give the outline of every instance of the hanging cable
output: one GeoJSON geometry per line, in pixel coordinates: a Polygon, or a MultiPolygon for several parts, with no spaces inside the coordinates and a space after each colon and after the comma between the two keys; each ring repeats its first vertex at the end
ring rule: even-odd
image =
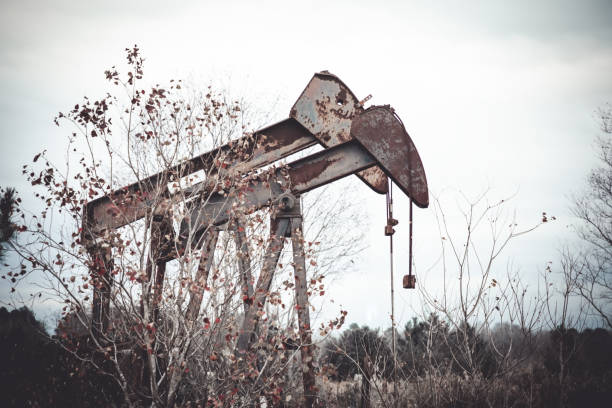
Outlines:
{"type": "Polygon", "coordinates": [[[397,366],[396,337],[396,331],[394,307],[394,271],[393,248],[393,235],[395,231],[393,227],[398,224],[397,220],[393,218],[393,189],[392,191],[393,184],[391,180],[388,180],[388,187],[386,199],[387,223],[385,227],[385,235],[390,237],[390,278],[391,300],[392,345],[393,361],[394,361],[393,370],[394,392],[394,398],[397,403],[398,400],[397,366]]]}
{"type": "Polygon", "coordinates": [[[391,237],[395,231],[393,227],[397,225],[398,221],[393,218],[393,207],[392,188],[392,184],[391,180],[388,181],[389,185],[386,195],[386,199],[387,223],[385,227],[385,235],[391,237]]]}

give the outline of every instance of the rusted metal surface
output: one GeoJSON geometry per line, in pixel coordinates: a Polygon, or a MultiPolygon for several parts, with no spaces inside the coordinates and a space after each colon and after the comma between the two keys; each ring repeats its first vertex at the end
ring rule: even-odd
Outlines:
{"type": "Polygon", "coordinates": [[[241,287],[241,291],[245,314],[247,313],[253,301],[253,289],[251,267],[251,262],[245,229],[247,224],[245,217],[239,216],[237,222],[233,223],[232,230],[237,253],[237,261],[240,273],[241,287]]]}
{"type": "Polygon", "coordinates": [[[351,131],[352,136],[361,143],[368,152],[372,154],[385,172],[405,194],[411,198],[417,206],[424,208],[428,207],[429,201],[427,181],[424,169],[420,157],[416,148],[400,120],[389,106],[376,106],[367,110],[353,120],[351,131]]]}
{"type": "MultiPolygon", "coordinates": [[[[334,146],[352,140],[351,131],[351,126],[353,118],[363,112],[360,102],[350,89],[336,76],[326,71],[315,74],[292,108],[289,116],[294,118],[314,135],[322,146],[327,147],[334,146]]],[[[357,174],[365,183],[378,193],[383,194],[387,193],[387,180],[383,171],[377,168],[372,168],[357,174]]]]}
{"type": "Polygon", "coordinates": [[[154,320],[156,323],[159,322],[159,314],[160,310],[159,306],[162,300],[163,291],[166,271],[166,261],[161,262],[157,263],[155,272],[154,276],[153,287],[153,310],[154,320]]]}
{"type": "Polygon", "coordinates": [[[376,166],[360,171],[356,175],[374,191],[379,194],[386,194],[388,186],[387,177],[383,170],[377,166],[376,166]]]}
{"type": "Polygon", "coordinates": [[[253,304],[245,315],[237,343],[236,350],[239,357],[249,350],[259,322],[259,312],[263,310],[270,288],[278,261],[284,245],[284,237],[290,226],[290,219],[286,218],[271,218],[270,237],[264,258],[264,262],[255,288],[254,295],[253,304]]]}
{"type": "Polygon", "coordinates": [[[106,332],[110,321],[110,295],[114,278],[112,271],[114,265],[110,246],[102,247],[102,245],[88,248],[92,264],[90,271],[92,278],[94,289],[92,304],[92,325],[95,332],[99,334],[106,332]]]}
{"type": "Polygon", "coordinates": [[[164,254],[169,253],[173,249],[174,235],[174,231],[171,218],[167,217],[158,221],[154,221],[150,232],[151,236],[151,240],[149,254],[149,258],[147,262],[147,278],[152,279],[150,288],[153,292],[153,303],[152,301],[154,321],[157,322],[159,314],[159,306],[162,297],[166,268],[166,260],[164,254]]]}
{"type": "Polygon", "coordinates": [[[362,111],[359,101],[349,88],[337,77],[329,72],[324,71],[315,74],[292,108],[289,116],[294,118],[313,134],[324,146],[333,146],[351,140],[350,131],[353,117],[362,111]]]}
{"type": "Polygon", "coordinates": [[[416,284],[416,276],[414,275],[404,275],[403,278],[403,288],[406,289],[414,289],[416,284]]]}
{"type": "MultiPolygon", "coordinates": [[[[276,169],[269,179],[251,181],[243,191],[240,203],[240,207],[255,211],[265,206],[276,203],[281,195],[285,192],[291,192],[296,196],[349,175],[376,164],[375,159],[361,146],[354,140],[316,153],[291,163],[284,167],[276,169]]],[[[235,195],[229,197],[223,194],[216,193],[209,196],[199,209],[192,212],[190,219],[182,222],[180,235],[182,241],[196,226],[220,225],[230,220],[232,216],[232,210],[238,199],[235,195]]]]}
{"type": "Polygon", "coordinates": [[[219,168],[226,172],[236,171],[241,173],[256,169],[281,159],[317,143],[316,139],[302,126],[293,119],[287,119],[256,132],[251,136],[241,138],[189,160],[164,172],[147,178],[120,189],[107,196],[101,197],[88,203],[84,210],[83,236],[85,241],[91,240],[106,230],[112,230],[129,224],[144,217],[154,204],[159,206],[161,211],[170,204],[162,198],[170,196],[167,184],[200,170],[205,170],[208,177],[218,173],[219,168]]]}
{"type": "Polygon", "coordinates": [[[236,194],[227,196],[226,192],[210,194],[191,215],[190,220],[184,220],[181,227],[181,241],[186,242],[185,237],[194,227],[224,224],[231,219],[233,206],[239,202],[240,207],[255,211],[276,201],[284,191],[299,195],[343,177],[371,167],[377,164],[381,165],[398,186],[420,206],[425,208],[428,204],[428,191],[423,167],[415,147],[403,127],[389,107],[377,107],[361,114],[353,123],[353,133],[357,141],[350,141],[324,150],[276,169],[270,177],[252,181],[245,187],[240,202],[236,194]]]}
{"type": "Polygon", "coordinates": [[[294,162],[287,165],[288,169],[289,178],[291,185],[290,190],[297,195],[307,192],[311,190],[367,168],[371,167],[377,164],[373,156],[355,142],[351,141],[314,154],[300,160],[294,162]]]}
{"type": "Polygon", "coordinates": [[[201,256],[195,280],[192,284],[190,290],[190,299],[186,313],[186,317],[188,321],[195,321],[199,313],[204,293],[207,283],[208,275],[214,259],[214,251],[217,243],[218,235],[218,231],[213,228],[207,234],[203,245],[201,249],[201,256]]]}
{"type": "Polygon", "coordinates": [[[301,213],[298,198],[297,205],[300,215],[296,216],[291,219],[291,233],[293,256],[295,287],[295,294],[298,322],[298,326],[300,337],[300,346],[302,369],[304,398],[304,402],[303,406],[313,407],[317,393],[315,378],[314,355],[314,346],[312,342],[308,295],[308,282],[307,278],[304,248],[303,225],[301,213]]]}

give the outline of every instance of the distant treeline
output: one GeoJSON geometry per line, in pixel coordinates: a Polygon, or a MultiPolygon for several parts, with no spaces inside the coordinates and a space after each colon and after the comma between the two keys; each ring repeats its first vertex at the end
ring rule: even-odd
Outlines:
{"type": "MultiPolygon", "coordinates": [[[[413,392],[406,392],[403,402],[418,407],[508,407],[536,406],[541,407],[609,407],[612,400],[612,333],[602,328],[579,330],[561,327],[535,333],[525,333],[516,325],[498,325],[485,339],[468,326],[451,327],[433,313],[423,322],[415,318],[397,333],[397,375],[399,383],[404,389],[411,388],[413,392]]],[[[369,376],[373,385],[378,380],[390,383],[393,378],[394,367],[391,348],[391,329],[384,332],[353,324],[339,336],[327,342],[323,348],[321,361],[322,371],[332,381],[339,382],[369,376]]],[[[343,395],[337,395],[335,403],[339,406],[360,405],[360,386],[357,382],[343,395]]],[[[376,399],[375,391],[371,389],[372,399],[376,399]]]]}
{"type": "MultiPolygon", "coordinates": [[[[404,404],[418,407],[441,406],[453,407],[506,406],[530,406],[607,407],[612,399],[612,333],[601,328],[580,330],[559,328],[526,337],[516,326],[500,325],[486,339],[476,335],[468,327],[452,328],[433,313],[427,320],[414,319],[397,333],[398,377],[405,394],[404,404]]],[[[0,307],[0,391],[3,397],[2,407],[101,407],[122,406],[122,393],[113,379],[100,373],[89,363],[82,363],[68,350],[74,345],[63,347],[59,337],[49,336],[30,310],[23,308],[11,311],[0,307]]],[[[394,370],[390,329],[384,332],[353,324],[338,336],[327,341],[321,346],[319,361],[319,382],[329,385],[322,387],[321,396],[328,406],[356,406],[360,403],[364,375],[373,384],[372,403],[377,406],[376,384],[391,384],[394,370]],[[334,384],[350,384],[341,392],[333,392],[334,384]]]]}

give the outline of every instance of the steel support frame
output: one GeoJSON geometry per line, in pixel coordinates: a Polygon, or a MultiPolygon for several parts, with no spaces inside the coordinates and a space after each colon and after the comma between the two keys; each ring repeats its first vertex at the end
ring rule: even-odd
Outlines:
{"type": "MultiPolygon", "coordinates": [[[[151,197],[161,194],[163,198],[153,217],[166,212],[174,204],[165,181],[174,180],[198,170],[207,169],[213,176],[210,181],[223,178],[226,170],[238,171],[243,174],[319,142],[327,149],[268,172],[265,177],[248,183],[245,204],[250,213],[268,205],[273,207],[271,234],[264,264],[256,288],[252,288],[246,235],[239,225],[234,231],[235,247],[247,256],[239,264],[246,319],[237,343],[237,351],[244,352],[249,350],[259,319],[257,312],[265,303],[286,235],[291,236],[295,266],[296,294],[303,366],[305,405],[313,405],[315,388],[312,358],[304,252],[301,240],[302,218],[299,208],[278,208],[281,197],[289,192],[297,196],[350,174],[357,174],[379,193],[387,189],[374,187],[386,180],[380,168],[420,207],[428,206],[427,182],[420,158],[402,123],[389,106],[380,106],[364,110],[358,107],[354,95],[348,98],[342,83],[325,72],[313,79],[294,108],[289,119],[257,132],[253,136],[240,141],[246,147],[235,149],[235,142],[192,159],[176,167],[88,203],[85,208],[82,235],[92,259],[92,279],[94,283],[93,316],[94,330],[104,334],[109,325],[113,270],[111,245],[100,244],[105,234],[145,216],[151,209],[149,203],[151,197]],[[322,108],[320,91],[326,96],[330,91],[329,106],[322,108]],[[310,124],[309,114],[317,106],[316,114],[323,115],[310,124]]],[[[200,266],[187,310],[187,318],[193,320],[197,318],[212,261],[218,233],[216,229],[208,230],[207,226],[219,226],[229,221],[239,197],[213,193],[206,184],[201,190],[210,193],[205,203],[192,214],[191,223],[183,220],[175,248],[164,250],[158,263],[147,267],[148,279],[154,279],[154,302],[158,302],[162,292],[166,261],[178,257],[188,241],[183,236],[187,227],[195,225],[201,235],[205,235],[200,266]]]]}
{"type": "Polygon", "coordinates": [[[270,221],[270,236],[264,257],[264,263],[253,294],[252,305],[246,309],[245,316],[236,347],[236,355],[245,364],[249,364],[252,358],[249,354],[253,345],[257,339],[258,328],[261,312],[264,308],[278,262],[284,246],[285,238],[290,237],[292,242],[293,260],[295,284],[295,299],[297,312],[302,366],[302,377],[304,397],[303,406],[310,407],[314,406],[317,392],[315,380],[315,372],[309,310],[305,256],[303,241],[303,226],[301,208],[299,199],[290,195],[290,204],[284,208],[280,206],[273,208],[273,214],[270,221]]]}

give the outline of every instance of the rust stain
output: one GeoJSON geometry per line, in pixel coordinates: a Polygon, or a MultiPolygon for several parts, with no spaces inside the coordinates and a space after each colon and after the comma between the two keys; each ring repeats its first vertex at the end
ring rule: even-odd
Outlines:
{"type": "Polygon", "coordinates": [[[386,174],[378,167],[374,167],[361,171],[356,175],[361,179],[374,191],[379,194],[386,194],[388,190],[388,180],[386,174]]]}
{"type": "MultiPolygon", "coordinates": [[[[308,129],[324,147],[331,147],[352,140],[350,130],[353,119],[364,111],[355,95],[338,77],[324,70],[313,77],[291,110],[291,116],[308,129]],[[314,124],[311,115],[315,117],[314,124]]],[[[359,177],[371,188],[381,195],[387,192],[387,178],[382,170],[369,169],[369,171],[357,173],[359,177]]]]}
{"type": "Polygon", "coordinates": [[[387,175],[399,186],[401,190],[413,200],[417,206],[424,208],[428,206],[429,202],[427,182],[422,162],[415,146],[400,120],[390,106],[372,106],[352,121],[351,133],[376,159],[387,175]]]}
{"type": "Polygon", "coordinates": [[[289,172],[290,177],[292,186],[306,184],[314,179],[315,179],[325,172],[325,170],[339,160],[337,157],[332,159],[324,159],[313,162],[308,163],[305,165],[290,169],[289,172]]]}

